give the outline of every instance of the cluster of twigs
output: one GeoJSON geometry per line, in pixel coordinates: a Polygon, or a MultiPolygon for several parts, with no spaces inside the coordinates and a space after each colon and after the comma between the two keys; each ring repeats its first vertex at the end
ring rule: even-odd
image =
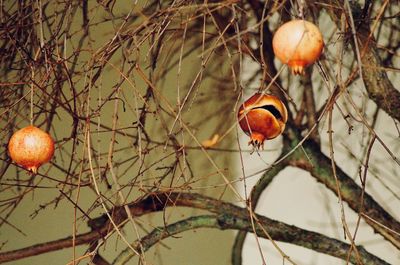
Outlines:
{"type": "Polygon", "coordinates": [[[240,230],[232,247],[232,264],[242,264],[241,255],[246,234],[250,232],[271,241],[284,260],[295,263],[275,242],[282,241],[312,249],[357,264],[388,264],[383,257],[375,257],[357,243],[357,230],[362,219],[396,249],[400,249],[400,222],[366,189],[371,176],[377,179],[388,193],[399,202],[397,177],[400,165],[398,158],[399,143],[394,141],[400,137],[400,93],[392,83],[396,80],[400,27],[395,21],[399,14],[399,3],[395,1],[364,1],[363,7],[349,0],[320,2],[308,1],[133,1],[73,1],[28,0],[2,4],[0,12],[1,114],[3,147],[1,151],[0,186],[0,227],[10,227],[18,233],[25,233],[12,223],[13,216],[30,195],[44,193],[48,190],[58,191],[49,201],[33,207],[31,219],[64,203],[74,210],[72,236],[22,248],[0,252],[0,263],[72,247],[72,265],[89,258],[93,264],[111,264],[102,257],[100,249],[115,233],[126,248],[115,259],[113,264],[125,264],[135,255],[146,265],[145,251],[165,238],[187,230],[203,227],[240,230]],[[278,174],[289,165],[303,169],[338,197],[342,224],[348,244],[327,236],[269,219],[254,212],[261,194],[278,174]],[[237,107],[245,97],[256,90],[277,95],[288,105],[289,119],[283,137],[280,157],[261,171],[262,176],[250,194],[241,194],[238,189],[251,175],[234,167],[234,161],[249,149],[240,145],[236,115],[237,107]],[[301,78],[293,78],[285,68],[277,69],[271,47],[272,33],[278,25],[293,17],[316,21],[324,31],[326,45],[323,58],[301,78]],[[10,160],[6,152],[7,141],[16,129],[26,126],[30,122],[49,132],[56,141],[56,154],[50,165],[42,167],[37,175],[30,175],[10,160]],[[140,216],[181,206],[210,211],[210,215],[194,216],[172,224],[164,215],[164,225],[149,232],[140,216]],[[353,167],[359,168],[359,180],[354,180],[349,169],[336,162],[339,151],[348,156],[354,156],[353,167]],[[360,141],[354,150],[340,151],[338,143],[349,134],[358,134],[360,141]],[[344,211],[345,203],[359,216],[356,229],[349,228],[344,211]],[[391,131],[380,130],[376,127],[382,114],[390,123],[391,131]],[[86,254],[82,256],[74,251],[78,245],[88,245],[86,254]],[[81,231],[78,224],[89,223],[90,232],[81,231]],[[134,234],[133,241],[124,233],[128,226],[134,234]],[[392,169],[392,173],[382,173],[381,167],[392,169]],[[373,149],[378,145],[382,150],[380,154],[373,149]],[[240,208],[228,202],[240,202],[240,208]]]}

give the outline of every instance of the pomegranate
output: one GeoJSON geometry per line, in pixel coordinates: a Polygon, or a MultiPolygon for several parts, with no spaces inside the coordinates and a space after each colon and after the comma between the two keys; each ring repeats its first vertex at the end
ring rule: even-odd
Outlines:
{"type": "Polygon", "coordinates": [[[8,151],[11,158],[14,162],[20,165],[26,169],[36,174],[39,167],[43,164],[49,161],[52,157],[54,153],[54,142],[50,135],[42,130],[34,126],[28,126],[21,129],[14,133],[11,138],[8,145],[8,151]]]}
{"type": "Polygon", "coordinates": [[[292,70],[292,74],[304,74],[304,68],[313,63],[319,58],[323,50],[324,44],[322,35],[317,26],[310,22],[302,20],[292,20],[280,26],[274,35],[272,43],[275,56],[283,63],[288,65],[292,70]]]}
{"type": "Polygon", "coordinates": [[[264,140],[268,139],[272,139],[278,136],[284,131],[287,120],[287,109],[281,100],[275,96],[271,95],[256,93],[241,105],[238,112],[239,125],[244,132],[250,136],[249,146],[251,144],[257,149],[264,146],[264,140]]]}

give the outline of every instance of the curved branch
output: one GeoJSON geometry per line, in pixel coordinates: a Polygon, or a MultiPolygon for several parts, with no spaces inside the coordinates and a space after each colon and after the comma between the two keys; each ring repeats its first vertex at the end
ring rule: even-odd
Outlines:
{"type": "MultiPolygon", "coordinates": [[[[393,244],[396,248],[400,249],[400,223],[391,215],[380,206],[369,194],[365,193],[363,202],[361,201],[362,195],[362,189],[356,184],[354,180],[347,175],[341,168],[336,167],[337,178],[339,180],[342,199],[356,212],[359,212],[363,208],[363,218],[375,231],[383,236],[387,240],[393,244]]],[[[336,194],[337,189],[335,180],[332,175],[332,171],[330,158],[321,152],[319,145],[312,141],[307,141],[303,143],[303,150],[297,150],[290,158],[290,164],[308,171],[318,181],[322,183],[336,194]]]]}
{"type": "MultiPolygon", "coordinates": [[[[286,159],[273,167],[268,171],[264,173],[252,189],[250,196],[250,205],[253,210],[256,208],[258,201],[262,193],[268,186],[273,180],[277,174],[287,166],[286,159]]],[[[234,244],[232,248],[231,260],[233,265],[242,265],[242,251],[245,239],[248,231],[239,231],[235,239],[234,244]]],[[[282,152],[285,153],[287,152],[282,152]]]]}
{"type": "MultiPolygon", "coordinates": [[[[263,217],[258,215],[257,217],[259,221],[256,228],[257,236],[267,238],[262,228],[267,229],[269,234],[275,239],[284,242],[292,243],[301,246],[312,249],[318,249],[318,252],[324,253],[344,260],[348,259],[348,251],[351,246],[338,240],[327,237],[321,234],[305,230],[263,217]]],[[[134,248],[138,248],[141,244],[146,251],[161,240],[185,231],[198,228],[216,228],[221,230],[232,229],[248,232],[254,232],[249,218],[237,217],[228,213],[221,213],[217,215],[205,215],[193,217],[174,223],[165,227],[160,227],[155,229],[148,235],[133,244],[134,248]]],[[[364,265],[369,265],[389,264],[367,252],[363,247],[359,246],[358,249],[360,253],[361,260],[364,265]]],[[[129,261],[135,254],[127,248],[120,255],[112,264],[117,265],[122,265],[129,261]]],[[[350,261],[356,265],[357,261],[353,251],[350,261]]]]}
{"type": "MultiPolygon", "coordinates": [[[[384,68],[378,53],[377,44],[370,29],[369,19],[363,19],[357,28],[356,36],[359,42],[362,76],[369,98],[375,102],[379,108],[380,108],[393,118],[400,121],[400,93],[393,85],[389,79],[384,68]]],[[[343,9],[344,1],[327,1],[327,11],[334,22],[338,25],[340,25],[340,18],[342,13],[347,13],[343,9]]],[[[352,5],[352,13],[356,16],[363,13],[361,9],[358,6],[352,5]]],[[[355,54],[357,53],[356,46],[352,41],[353,50],[355,54]]]]}
{"type": "MultiPolygon", "coordinates": [[[[211,216],[201,219],[194,217],[190,218],[189,223],[185,224],[185,220],[172,225],[173,229],[163,227],[154,231],[144,238],[146,244],[150,246],[161,239],[178,232],[193,228],[196,224],[202,227],[214,227],[220,229],[231,229],[244,230],[249,232],[253,231],[247,209],[236,206],[232,204],[198,194],[182,193],[172,192],[174,193],[154,193],[136,202],[129,204],[128,206],[133,216],[140,216],[151,212],[162,211],[168,206],[172,207],[179,206],[196,208],[206,210],[218,214],[215,216],[211,216]]],[[[295,244],[301,246],[346,260],[350,246],[338,240],[330,238],[318,233],[309,231],[258,215],[255,215],[259,221],[256,228],[257,235],[261,236],[265,236],[264,229],[266,229],[271,237],[275,240],[295,244]]],[[[14,251],[0,253],[0,263],[11,261],[72,246],[72,237],[67,238],[45,243],[14,251]]],[[[109,222],[106,215],[102,215],[88,223],[93,228],[98,228],[97,230],[76,236],[75,245],[88,244],[99,239],[108,232],[109,222]]],[[[389,264],[370,254],[362,247],[358,247],[361,256],[363,260],[364,264],[389,264]]],[[[117,207],[111,213],[116,224],[120,224],[127,218],[124,207],[117,207]]],[[[351,259],[356,258],[352,256],[351,259]]]]}

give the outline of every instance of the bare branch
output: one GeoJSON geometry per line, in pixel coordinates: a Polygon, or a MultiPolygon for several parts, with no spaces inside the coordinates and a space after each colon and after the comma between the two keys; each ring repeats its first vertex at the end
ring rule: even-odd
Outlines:
{"type": "MultiPolygon", "coordinates": [[[[382,67],[382,63],[378,53],[377,44],[371,31],[371,26],[368,19],[358,18],[361,19],[357,25],[357,29],[356,36],[358,43],[351,42],[354,52],[357,53],[357,44],[360,48],[359,51],[360,55],[362,76],[369,98],[375,102],[379,108],[383,109],[391,117],[400,121],[400,91],[395,88],[389,79],[384,68],[382,67]]],[[[342,13],[346,13],[344,9],[344,1],[338,1],[328,1],[327,10],[334,22],[340,27],[340,18],[342,13]]],[[[355,5],[351,5],[352,11],[355,17],[362,15],[363,13],[361,9],[355,5]]],[[[352,27],[349,24],[348,27],[352,27]]]]}
{"type": "MultiPolygon", "coordinates": [[[[201,227],[208,227],[222,229],[233,229],[252,232],[253,228],[248,215],[248,210],[223,201],[197,194],[183,193],[177,193],[155,193],[150,195],[143,199],[128,205],[133,216],[140,216],[152,212],[160,211],[164,210],[167,206],[171,207],[180,206],[196,208],[209,211],[218,215],[212,215],[193,217],[170,225],[166,227],[161,227],[155,230],[134,244],[138,249],[140,245],[146,250],[161,240],[165,238],[184,231],[201,227]]],[[[346,260],[350,245],[315,232],[309,231],[258,215],[256,215],[258,221],[256,231],[258,236],[266,237],[265,230],[267,230],[269,235],[275,240],[292,243],[301,246],[323,253],[346,260]]],[[[11,261],[72,246],[71,236],[67,238],[45,243],[14,251],[0,253],[0,263],[11,261]]],[[[87,244],[102,237],[107,231],[109,224],[107,216],[103,215],[91,222],[92,227],[96,226],[100,226],[98,230],[76,236],[76,240],[75,245],[87,244]]],[[[364,248],[359,246],[358,248],[362,260],[364,264],[389,264],[367,252],[364,248]]],[[[119,207],[108,213],[114,216],[114,222],[120,224],[127,219],[126,213],[123,207],[119,207]]],[[[355,259],[354,253],[350,259],[353,263],[355,259]]]]}
{"type": "MultiPolygon", "coordinates": [[[[340,167],[336,165],[336,174],[339,182],[342,199],[347,202],[350,207],[357,213],[363,206],[363,213],[370,218],[363,218],[376,232],[380,234],[400,250],[400,223],[386,211],[368,194],[363,192],[362,188],[356,184],[354,180],[347,175],[340,167]],[[360,199],[364,197],[363,205],[361,205],[360,199]]],[[[303,145],[304,150],[297,150],[290,159],[290,164],[303,169],[307,171],[320,182],[321,182],[336,194],[337,189],[335,178],[332,176],[331,159],[321,152],[319,145],[312,141],[306,141],[303,145]]]]}

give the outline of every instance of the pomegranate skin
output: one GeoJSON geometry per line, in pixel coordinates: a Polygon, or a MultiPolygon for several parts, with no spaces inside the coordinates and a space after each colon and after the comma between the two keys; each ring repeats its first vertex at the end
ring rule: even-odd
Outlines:
{"type": "Polygon", "coordinates": [[[19,130],[13,134],[9,142],[8,147],[8,152],[12,160],[26,169],[36,174],[39,167],[43,164],[51,160],[54,153],[54,142],[50,135],[38,128],[34,126],[28,126],[19,130]]]}
{"type": "Polygon", "coordinates": [[[304,20],[292,20],[280,26],[274,35],[272,43],[275,56],[283,63],[288,65],[291,69],[293,74],[304,74],[304,68],[313,63],[319,58],[322,53],[324,46],[323,37],[318,27],[312,23],[304,20]]]}
{"type": "Polygon", "coordinates": [[[238,118],[240,127],[246,134],[250,135],[249,146],[250,144],[257,148],[263,147],[265,140],[272,139],[280,135],[284,131],[287,120],[287,109],[280,99],[272,95],[265,95],[258,93],[256,93],[242,104],[238,112],[238,118]]]}

